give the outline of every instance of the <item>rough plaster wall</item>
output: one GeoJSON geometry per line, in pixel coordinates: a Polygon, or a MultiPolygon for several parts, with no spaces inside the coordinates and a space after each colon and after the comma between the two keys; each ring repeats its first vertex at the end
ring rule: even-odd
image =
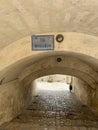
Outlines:
{"type": "Polygon", "coordinates": [[[32,96],[35,96],[37,93],[37,87],[36,89],[37,85],[37,81],[35,79],[34,82],[33,80],[31,84],[32,90],[32,96]]]}
{"type": "Polygon", "coordinates": [[[92,107],[93,105],[93,109],[96,113],[96,110],[98,113],[98,84],[96,87],[96,90],[92,97],[93,102],[92,107]]]}
{"type": "Polygon", "coordinates": [[[25,88],[22,84],[17,81],[19,80],[14,80],[16,81],[13,81],[9,83],[1,85],[0,86],[0,124],[2,124],[3,123],[11,120],[15,117],[22,112],[23,108],[25,108],[28,104],[28,100],[30,99],[30,95],[28,95],[28,88],[25,88]]]}
{"type": "Polygon", "coordinates": [[[95,90],[94,90],[87,85],[86,83],[79,79],[74,77],[73,80],[73,87],[75,95],[86,105],[89,105],[87,106],[92,107],[93,103],[92,105],[93,101],[93,95],[95,92],[95,90]]]}
{"type": "Polygon", "coordinates": [[[38,33],[57,32],[75,32],[89,34],[98,36],[98,1],[96,0],[0,0],[0,49],[1,49],[14,42],[15,41],[20,39],[28,35],[36,34],[38,33]]]}

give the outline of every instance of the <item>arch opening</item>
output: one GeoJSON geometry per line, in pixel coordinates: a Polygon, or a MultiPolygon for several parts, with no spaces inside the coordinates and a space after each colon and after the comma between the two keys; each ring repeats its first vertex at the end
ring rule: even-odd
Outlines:
{"type": "Polygon", "coordinates": [[[45,90],[49,91],[47,90],[52,91],[63,91],[61,90],[68,91],[69,93],[70,89],[69,87],[71,83],[71,76],[67,75],[55,74],[53,75],[51,75],[43,76],[34,80],[31,84],[32,84],[32,90],[34,90],[34,92],[32,91],[34,94],[35,95],[37,91],[44,90],[45,90]]]}
{"type": "MultiPolygon", "coordinates": [[[[82,82],[87,86],[85,93],[85,95],[88,89],[91,93],[88,94],[91,99],[90,98],[90,102],[83,99],[91,109],[97,112],[98,110],[96,106],[97,106],[97,98],[98,100],[97,93],[97,85],[98,79],[95,77],[98,77],[97,70],[97,65],[93,64],[98,61],[96,61],[91,57],[88,58],[88,56],[80,54],[69,52],[50,52],[46,53],[46,52],[40,55],[41,56],[37,55],[36,57],[29,57],[20,61],[19,61],[5,69],[5,70],[2,70],[0,77],[5,77],[5,79],[2,84],[2,86],[6,86],[5,88],[7,89],[6,92],[9,88],[10,85],[12,90],[14,90],[14,85],[18,84],[17,85],[18,90],[17,93],[18,94],[14,95],[11,93],[12,97],[10,97],[9,102],[6,98],[5,100],[6,104],[10,104],[10,101],[16,103],[18,105],[16,106],[15,107],[15,113],[10,110],[14,107],[12,102],[12,108],[8,108],[7,114],[8,113],[10,114],[6,116],[5,116],[4,112],[6,108],[5,106],[4,111],[2,111],[4,119],[2,119],[2,123],[3,122],[10,120],[15,117],[20,113],[21,113],[22,109],[27,108],[28,105],[31,101],[32,97],[31,82],[40,77],[52,74],[61,74],[75,76],[73,84],[77,84],[80,85],[80,89],[84,90],[82,82]],[[60,58],[60,62],[57,61],[58,58],[60,58]],[[13,69],[10,71],[11,67],[13,69]],[[21,100],[21,103],[18,102],[21,100]],[[91,61],[95,61],[94,63],[91,61]],[[12,87],[11,85],[10,83],[12,83],[12,87]],[[17,96],[15,96],[18,95],[18,98],[17,97],[17,96]],[[10,100],[14,99],[13,100],[13,101],[10,100]]],[[[76,96],[80,96],[81,98],[81,94],[83,95],[82,91],[76,96]]],[[[78,92],[79,92],[79,90],[75,90],[78,92]]]]}
{"type": "MultiPolygon", "coordinates": [[[[43,89],[43,86],[38,87],[38,86],[35,85],[42,85],[40,84],[36,84],[33,80],[31,85],[33,89],[31,91],[33,90],[32,97],[32,102],[28,105],[27,109],[22,112],[23,113],[19,115],[10,123],[9,124],[11,124],[24,121],[25,119],[25,122],[32,122],[32,129],[34,126],[35,121],[36,123],[36,125],[40,127],[46,126],[46,128],[50,126],[50,124],[53,128],[56,125],[63,128],[68,123],[63,120],[69,121],[70,121],[71,124],[77,125],[77,122],[80,121],[79,125],[84,125],[84,119],[86,120],[87,126],[90,126],[91,120],[92,122],[92,127],[94,124],[96,120],[97,122],[97,117],[84,102],[81,103],[79,99],[79,95],[75,95],[78,90],[77,88],[81,89],[81,94],[85,95],[84,94],[84,91],[88,97],[89,98],[90,98],[89,95],[86,90],[88,88],[90,89],[88,85],[79,79],[76,80],[81,81],[81,84],[77,84],[81,86],[72,86],[74,87],[72,92],[67,91],[63,88],[60,88],[61,86],[58,87],[57,85],[58,85],[56,81],[62,83],[62,80],[66,81],[68,83],[72,83],[72,85],[75,85],[76,77],[72,77],[68,75],[63,75],[64,80],[61,76],[60,74],[57,78],[57,75],[51,75],[47,76],[46,76],[36,79],[38,82],[42,82],[46,83],[46,80],[50,85],[50,86],[45,86],[43,89]],[[56,87],[52,85],[53,81],[55,83],[56,87]],[[62,123],[60,119],[62,119],[64,123],[62,123]],[[37,87],[37,91],[34,89],[37,87]],[[82,86],[85,84],[87,86],[82,86]],[[49,89],[45,89],[45,87],[46,87],[49,89]],[[67,78],[68,76],[69,78],[68,80],[67,78]],[[50,77],[53,76],[55,77],[50,77]],[[48,79],[46,78],[48,77],[48,79]],[[51,88],[52,86],[52,90],[51,88]],[[93,118],[93,122],[92,120],[93,118]],[[66,79],[65,78],[66,76],[66,79]],[[50,87],[50,90],[49,88],[50,87]],[[58,89],[59,88],[59,91],[58,89]]],[[[17,126],[19,127],[21,123],[20,122],[17,126]]],[[[8,124],[6,125],[10,126],[8,124]]],[[[85,101],[86,103],[86,98],[85,101]]],[[[44,84],[46,85],[48,84],[44,84]]],[[[81,98],[81,95],[80,96],[81,98]]]]}
{"type": "Polygon", "coordinates": [[[92,97],[95,92],[95,90],[90,87],[89,86],[87,83],[80,79],[76,77],[71,75],[54,74],[52,75],[43,76],[34,80],[32,80],[31,84],[32,96],[37,95],[38,92],[42,91],[46,91],[46,94],[49,90],[52,94],[53,90],[54,92],[58,91],[65,92],[65,96],[66,94],[66,93],[72,92],[75,96],[76,95],[81,102],[89,107],[91,106],[92,102],[92,97]]]}

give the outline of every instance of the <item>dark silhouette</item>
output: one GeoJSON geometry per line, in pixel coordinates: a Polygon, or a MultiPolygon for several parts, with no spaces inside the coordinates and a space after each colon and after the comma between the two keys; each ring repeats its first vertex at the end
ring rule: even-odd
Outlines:
{"type": "Polygon", "coordinates": [[[72,90],[72,86],[71,83],[69,87],[71,93],[72,90]]]}

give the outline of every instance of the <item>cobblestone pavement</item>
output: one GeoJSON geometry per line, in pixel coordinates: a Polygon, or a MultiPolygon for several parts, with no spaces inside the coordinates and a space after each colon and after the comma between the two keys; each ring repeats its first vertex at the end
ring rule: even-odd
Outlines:
{"type": "Polygon", "coordinates": [[[84,105],[78,100],[74,94],[67,91],[53,91],[41,90],[36,94],[38,95],[33,96],[32,101],[32,102],[26,110],[20,115],[11,122],[10,123],[6,123],[0,127],[0,130],[66,130],[98,130],[98,116],[95,115],[88,107],[84,105]]]}

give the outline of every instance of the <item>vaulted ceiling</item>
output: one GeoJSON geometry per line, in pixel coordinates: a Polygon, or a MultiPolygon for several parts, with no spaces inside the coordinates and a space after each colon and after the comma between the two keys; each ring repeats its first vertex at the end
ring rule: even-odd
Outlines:
{"type": "Polygon", "coordinates": [[[20,39],[28,35],[36,34],[40,33],[59,32],[74,32],[83,33],[91,35],[98,36],[98,1],[96,0],[0,0],[0,49],[1,49],[7,46],[15,41],[20,39]]]}

